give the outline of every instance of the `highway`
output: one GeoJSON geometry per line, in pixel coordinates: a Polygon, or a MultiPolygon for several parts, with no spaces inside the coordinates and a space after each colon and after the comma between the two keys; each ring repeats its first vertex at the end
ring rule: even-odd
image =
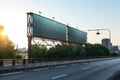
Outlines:
{"type": "Polygon", "coordinates": [[[27,71],[23,71],[8,73],[0,74],[0,80],[105,80],[107,79],[120,69],[120,59],[118,58],[116,59],[115,59],[100,61],[88,62],[82,63],[72,64],[66,65],[56,66],[47,68],[35,69],[27,71]]]}

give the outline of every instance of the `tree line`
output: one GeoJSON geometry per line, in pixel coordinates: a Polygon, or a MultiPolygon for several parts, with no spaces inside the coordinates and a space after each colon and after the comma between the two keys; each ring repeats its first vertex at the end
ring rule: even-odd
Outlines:
{"type": "Polygon", "coordinates": [[[3,34],[4,30],[4,27],[0,25],[0,59],[11,59],[15,58],[16,49],[15,51],[14,46],[14,45],[11,40],[9,40],[8,36],[3,34]]]}
{"type": "Polygon", "coordinates": [[[92,58],[101,57],[105,57],[110,56],[110,53],[108,49],[100,44],[86,44],[86,47],[81,45],[73,44],[74,45],[68,44],[64,44],[62,45],[57,45],[48,49],[48,48],[44,46],[40,46],[34,45],[32,46],[32,50],[30,51],[32,51],[31,55],[32,53],[32,58],[37,59],[43,59],[41,58],[50,59],[73,59],[88,58],[92,58]]]}

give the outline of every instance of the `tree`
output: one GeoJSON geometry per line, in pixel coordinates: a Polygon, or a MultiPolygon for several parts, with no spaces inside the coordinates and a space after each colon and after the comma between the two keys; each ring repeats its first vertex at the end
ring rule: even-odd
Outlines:
{"type": "Polygon", "coordinates": [[[47,50],[48,49],[44,46],[32,45],[32,58],[37,59],[45,58],[45,54],[47,50]]]}
{"type": "Polygon", "coordinates": [[[10,41],[7,35],[3,35],[4,29],[4,27],[2,26],[0,26],[0,59],[10,59],[15,57],[15,53],[14,44],[13,45],[12,41],[10,41]]]}
{"type": "Polygon", "coordinates": [[[59,44],[57,45],[52,47],[48,49],[44,46],[40,46],[34,45],[32,47],[32,58],[37,59],[44,59],[44,58],[52,60],[57,60],[72,59],[86,58],[89,57],[87,58],[92,57],[97,57],[108,56],[110,55],[109,50],[105,47],[99,44],[87,44],[87,47],[86,48],[81,45],[75,44],[63,44],[59,45],[59,44]]]}
{"type": "Polygon", "coordinates": [[[92,57],[96,54],[94,54],[94,48],[93,50],[94,45],[92,44],[87,44],[86,49],[86,56],[88,57],[92,57]]]}
{"type": "Polygon", "coordinates": [[[82,46],[78,45],[74,45],[67,44],[63,45],[57,45],[54,47],[52,47],[47,51],[46,56],[50,58],[64,59],[67,58],[75,59],[80,58],[85,56],[85,50],[82,46]]]}
{"type": "Polygon", "coordinates": [[[87,44],[86,53],[87,56],[90,57],[97,57],[101,56],[99,57],[104,56],[109,56],[110,54],[109,50],[107,48],[100,44],[93,44],[95,45],[91,44],[87,44]]]}
{"type": "Polygon", "coordinates": [[[73,47],[73,53],[76,58],[84,58],[86,56],[85,52],[85,48],[80,45],[77,45],[73,47]]]}

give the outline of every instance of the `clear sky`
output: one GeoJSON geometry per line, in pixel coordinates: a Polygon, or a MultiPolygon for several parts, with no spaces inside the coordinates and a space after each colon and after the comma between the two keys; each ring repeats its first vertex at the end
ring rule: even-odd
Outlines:
{"type": "MultiPolygon", "coordinates": [[[[77,28],[81,30],[86,31],[89,29],[110,29],[112,34],[112,43],[115,45],[120,45],[120,4],[120,0],[0,0],[0,24],[4,26],[5,26],[6,33],[12,41],[20,47],[27,47],[27,28],[26,13],[29,12],[33,12],[39,14],[39,11],[43,12],[40,14],[49,18],[55,17],[55,20],[61,22],[65,24],[69,23],[71,27],[77,28]]],[[[109,38],[109,33],[106,31],[100,31],[101,33],[101,35],[96,35],[96,32],[88,32],[88,42],[91,43],[101,43],[101,39],[104,38],[109,38]]]]}

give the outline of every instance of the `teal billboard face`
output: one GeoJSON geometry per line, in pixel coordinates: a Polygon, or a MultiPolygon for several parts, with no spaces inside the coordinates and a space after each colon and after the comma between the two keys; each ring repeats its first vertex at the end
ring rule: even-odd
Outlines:
{"type": "Polygon", "coordinates": [[[50,39],[54,40],[63,41],[67,42],[67,41],[72,43],[85,44],[87,41],[87,33],[71,27],[61,23],[47,18],[40,15],[39,15],[32,13],[27,13],[27,35],[29,36],[41,38],[50,39]]]}
{"type": "Polygon", "coordinates": [[[43,38],[52,39],[64,41],[66,41],[66,25],[63,24],[50,19],[44,17],[33,13],[32,15],[33,19],[33,26],[32,24],[33,28],[33,36],[35,37],[39,37],[43,38]]]}
{"type": "Polygon", "coordinates": [[[70,27],[68,27],[68,41],[71,42],[75,43],[79,43],[83,44],[87,42],[87,33],[74,28],[70,27]]]}

